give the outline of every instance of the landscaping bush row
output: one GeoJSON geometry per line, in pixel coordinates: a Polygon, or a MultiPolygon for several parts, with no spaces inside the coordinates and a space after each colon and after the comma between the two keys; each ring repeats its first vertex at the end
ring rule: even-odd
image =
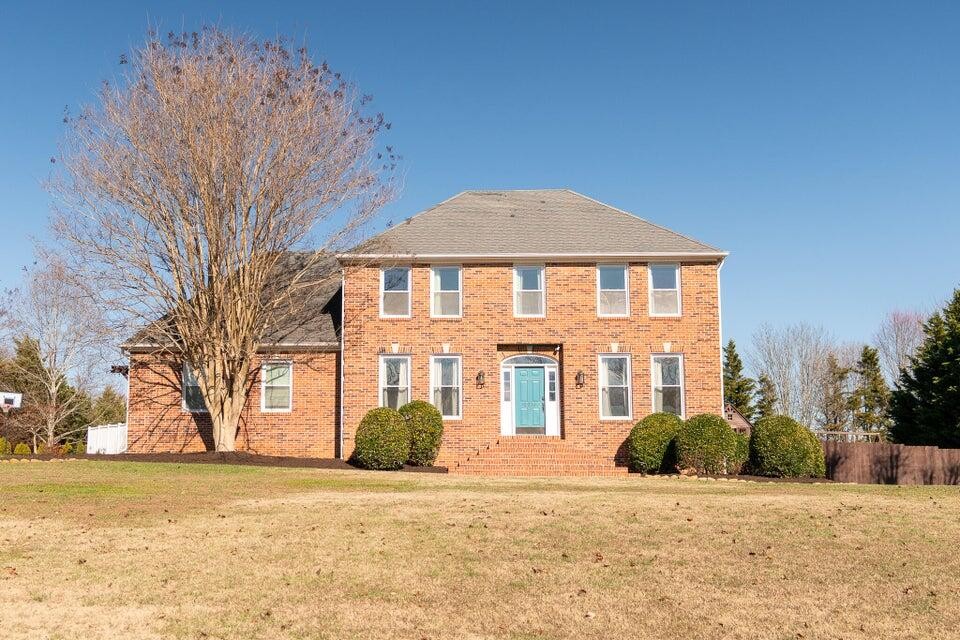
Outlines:
{"type": "Polygon", "coordinates": [[[684,421],[672,414],[658,413],[646,417],[636,424],[629,435],[627,445],[630,469],[636,472],[649,473],[690,469],[698,473],[719,474],[736,474],[746,470],[759,475],[787,477],[822,477],[825,473],[825,463],[822,446],[810,430],[786,416],[773,416],[762,419],[755,425],[750,436],[736,433],[722,417],[712,414],[701,414],[684,421]]]}
{"type": "Polygon", "coordinates": [[[432,405],[423,401],[413,401],[397,409],[379,408],[371,410],[364,416],[357,431],[352,462],[358,466],[368,469],[391,470],[399,469],[406,463],[417,466],[432,466],[438,453],[442,438],[443,425],[441,413],[432,405]]]}
{"type": "MultiPolygon", "coordinates": [[[[33,453],[31,447],[26,443],[21,442],[14,445],[5,438],[0,435],[0,456],[7,455],[30,455],[33,453]]],[[[68,442],[61,445],[55,450],[58,455],[74,455],[86,453],[86,445],[82,440],[75,442],[68,442]]],[[[40,443],[37,453],[42,454],[47,453],[46,447],[40,443]]]]}

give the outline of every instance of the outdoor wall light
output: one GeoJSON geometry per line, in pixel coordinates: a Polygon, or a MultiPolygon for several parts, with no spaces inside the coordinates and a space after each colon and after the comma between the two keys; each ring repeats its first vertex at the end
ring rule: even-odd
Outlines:
{"type": "Polygon", "coordinates": [[[478,388],[483,388],[485,383],[485,375],[482,370],[477,373],[476,378],[476,383],[478,388]]]}
{"type": "Polygon", "coordinates": [[[576,386],[581,389],[585,384],[585,373],[581,370],[577,372],[575,378],[576,386]]]}

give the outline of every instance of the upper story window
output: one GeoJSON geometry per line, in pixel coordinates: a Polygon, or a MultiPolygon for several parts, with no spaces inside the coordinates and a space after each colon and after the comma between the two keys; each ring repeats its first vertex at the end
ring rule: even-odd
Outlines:
{"type": "Polygon", "coordinates": [[[398,409],[410,401],[410,365],[411,361],[410,356],[381,356],[380,361],[379,383],[380,393],[380,406],[398,409]]]}
{"type": "Polygon", "coordinates": [[[459,266],[451,267],[434,267],[431,271],[431,316],[436,317],[460,317],[462,313],[462,271],[459,266]]]}
{"type": "Polygon", "coordinates": [[[292,364],[288,362],[267,362],[262,365],[261,372],[261,410],[265,412],[283,412],[290,411],[292,407],[292,364]]]}
{"type": "Polygon", "coordinates": [[[627,267],[623,265],[597,265],[597,312],[600,317],[622,317],[629,316],[629,301],[627,267]]]}
{"type": "Polygon", "coordinates": [[[652,356],[652,370],[651,374],[653,393],[653,411],[670,413],[683,417],[685,408],[684,403],[684,387],[683,360],[681,354],[660,354],[652,356]]]}
{"type": "Polygon", "coordinates": [[[461,393],[462,384],[461,369],[461,358],[457,356],[444,356],[431,356],[431,385],[433,396],[433,403],[440,411],[443,419],[459,419],[461,415],[462,400],[461,393]]]}
{"type": "Polygon", "coordinates": [[[206,412],[206,408],[197,379],[189,364],[184,362],[182,366],[182,408],[186,411],[197,413],[206,412]]]}
{"type": "Polygon", "coordinates": [[[649,264],[650,316],[681,316],[680,268],[678,264],[649,264]]]}
{"type": "Polygon", "coordinates": [[[624,354],[599,355],[600,414],[602,419],[628,419],[631,415],[631,380],[630,357],[624,354]]]}
{"type": "Polygon", "coordinates": [[[544,266],[514,266],[514,315],[518,317],[543,317],[545,312],[544,266]]]}
{"type": "Polygon", "coordinates": [[[385,317],[411,317],[411,271],[409,267],[381,268],[380,316],[385,317]]]}

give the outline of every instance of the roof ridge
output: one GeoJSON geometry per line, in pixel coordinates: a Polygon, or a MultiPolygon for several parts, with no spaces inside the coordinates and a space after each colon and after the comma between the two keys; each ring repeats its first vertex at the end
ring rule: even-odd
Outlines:
{"type": "Polygon", "coordinates": [[[568,188],[565,191],[590,201],[619,213],[642,221],[661,230],[668,232],[700,245],[711,250],[720,251],[718,248],[662,225],[637,215],[591,197],[568,188]]]}

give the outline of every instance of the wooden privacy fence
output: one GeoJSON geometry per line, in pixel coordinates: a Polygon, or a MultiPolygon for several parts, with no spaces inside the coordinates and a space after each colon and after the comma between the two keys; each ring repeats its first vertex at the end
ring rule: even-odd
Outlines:
{"type": "Polygon", "coordinates": [[[835,481],[863,483],[911,485],[934,484],[960,485],[960,449],[942,449],[930,446],[910,446],[886,443],[825,441],[823,445],[826,459],[827,477],[835,481]]]}

